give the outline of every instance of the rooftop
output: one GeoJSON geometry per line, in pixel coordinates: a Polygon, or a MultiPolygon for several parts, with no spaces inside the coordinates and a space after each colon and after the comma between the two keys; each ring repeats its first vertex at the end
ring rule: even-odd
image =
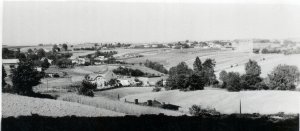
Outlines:
{"type": "Polygon", "coordinates": [[[2,59],[2,63],[5,64],[15,64],[19,63],[19,60],[17,59],[2,59]]]}

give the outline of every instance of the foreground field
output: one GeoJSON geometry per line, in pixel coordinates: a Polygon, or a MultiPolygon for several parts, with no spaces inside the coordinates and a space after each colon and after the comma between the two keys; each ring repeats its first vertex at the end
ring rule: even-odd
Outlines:
{"type": "Polygon", "coordinates": [[[76,102],[82,104],[96,107],[114,111],[124,113],[128,115],[133,115],[152,114],[158,114],[162,113],[169,116],[179,116],[185,114],[180,112],[168,110],[157,108],[147,106],[143,106],[127,103],[121,101],[113,100],[110,99],[105,97],[90,97],[82,96],[74,94],[70,94],[59,97],[60,101],[61,100],[72,102],[76,102]]]}
{"type": "Polygon", "coordinates": [[[242,113],[252,113],[271,114],[280,112],[289,113],[300,113],[300,92],[292,91],[252,91],[232,92],[228,92],[224,90],[208,90],[196,91],[184,92],[177,90],[173,90],[171,91],[163,91],[154,93],[154,92],[139,94],[125,96],[122,100],[125,99],[129,101],[134,101],[134,99],[139,99],[139,101],[145,101],[154,99],[159,101],[178,105],[182,107],[181,110],[186,111],[194,104],[200,105],[204,107],[209,107],[214,108],[222,113],[227,113],[225,114],[234,113],[239,113],[239,104],[241,99],[242,109],[242,113]]]}
{"type": "Polygon", "coordinates": [[[31,116],[32,114],[36,114],[44,116],[69,116],[73,115],[78,116],[85,116],[89,117],[96,116],[124,116],[124,114],[104,109],[94,107],[70,102],[56,100],[46,99],[35,98],[29,97],[10,94],[3,93],[2,96],[2,117],[6,117],[13,116],[15,117],[20,116],[31,116]]]}

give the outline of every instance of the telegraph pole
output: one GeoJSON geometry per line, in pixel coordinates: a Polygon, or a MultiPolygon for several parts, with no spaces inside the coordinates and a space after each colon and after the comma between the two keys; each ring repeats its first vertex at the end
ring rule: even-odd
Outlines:
{"type": "Polygon", "coordinates": [[[240,114],[242,113],[242,109],[241,100],[240,98],[239,108],[240,114]]]}

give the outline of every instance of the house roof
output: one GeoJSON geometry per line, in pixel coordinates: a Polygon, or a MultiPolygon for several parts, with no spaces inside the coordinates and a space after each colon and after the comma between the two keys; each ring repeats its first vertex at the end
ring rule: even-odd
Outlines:
{"type": "Polygon", "coordinates": [[[116,77],[116,73],[115,75],[111,70],[107,70],[106,72],[94,74],[90,74],[90,77],[95,80],[97,77],[103,77],[103,78],[108,80],[109,79],[115,78],[116,77]]]}
{"type": "Polygon", "coordinates": [[[17,59],[2,59],[2,63],[5,64],[15,64],[19,63],[19,60],[17,59]]]}

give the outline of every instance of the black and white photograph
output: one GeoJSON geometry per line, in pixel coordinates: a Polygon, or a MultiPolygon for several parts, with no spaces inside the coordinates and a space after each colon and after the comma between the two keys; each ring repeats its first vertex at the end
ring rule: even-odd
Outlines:
{"type": "Polygon", "coordinates": [[[1,4],[1,40],[2,44],[1,63],[2,83],[1,104],[1,131],[8,131],[149,131],[284,131],[299,131],[300,95],[300,1],[294,0],[138,0],[16,0],[4,0],[1,4]]]}

